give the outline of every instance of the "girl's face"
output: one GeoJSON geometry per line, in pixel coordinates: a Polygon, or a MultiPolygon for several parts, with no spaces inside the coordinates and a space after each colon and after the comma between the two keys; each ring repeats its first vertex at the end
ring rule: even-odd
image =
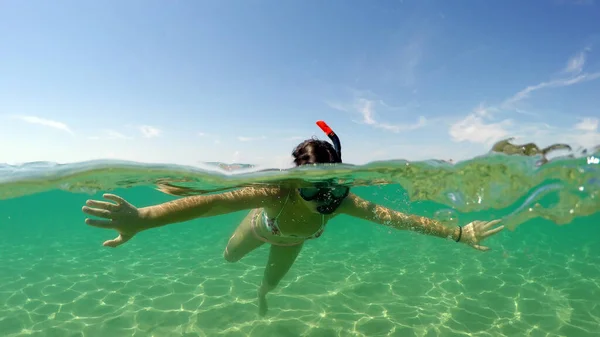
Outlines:
{"type": "Polygon", "coordinates": [[[306,187],[297,189],[300,199],[302,200],[309,210],[317,213],[326,214],[332,213],[347,196],[349,192],[349,187],[338,185],[326,185],[320,186],[318,185],[313,187],[306,187]]]}

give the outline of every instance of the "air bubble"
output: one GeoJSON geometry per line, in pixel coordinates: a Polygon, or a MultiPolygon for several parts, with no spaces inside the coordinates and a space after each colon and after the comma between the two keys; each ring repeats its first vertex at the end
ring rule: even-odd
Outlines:
{"type": "Polygon", "coordinates": [[[434,214],[434,219],[440,222],[446,226],[451,227],[458,226],[458,215],[455,210],[451,209],[441,209],[443,210],[436,211],[434,214]]]}

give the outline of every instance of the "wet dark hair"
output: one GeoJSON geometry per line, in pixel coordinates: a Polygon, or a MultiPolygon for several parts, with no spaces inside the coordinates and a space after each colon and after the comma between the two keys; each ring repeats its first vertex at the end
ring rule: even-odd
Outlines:
{"type": "Polygon", "coordinates": [[[294,164],[298,166],[310,164],[339,163],[341,163],[341,159],[337,152],[331,143],[327,141],[312,138],[304,141],[297,145],[291,154],[294,158],[294,164]]]}

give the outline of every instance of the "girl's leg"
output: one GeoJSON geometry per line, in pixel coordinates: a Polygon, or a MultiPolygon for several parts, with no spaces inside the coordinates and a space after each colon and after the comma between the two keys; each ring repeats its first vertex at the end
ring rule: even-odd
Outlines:
{"type": "Polygon", "coordinates": [[[250,211],[248,215],[244,218],[229,240],[224,252],[224,259],[230,262],[236,262],[255,249],[266,243],[255,236],[252,226],[253,219],[255,212],[259,212],[262,210],[258,209],[250,211]]]}
{"type": "Polygon", "coordinates": [[[280,246],[272,244],[270,250],[268,261],[264,272],[264,276],[258,292],[259,304],[259,315],[262,316],[266,315],[268,309],[266,299],[267,293],[274,289],[288,272],[302,249],[303,243],[291,246],[280,246]]]}

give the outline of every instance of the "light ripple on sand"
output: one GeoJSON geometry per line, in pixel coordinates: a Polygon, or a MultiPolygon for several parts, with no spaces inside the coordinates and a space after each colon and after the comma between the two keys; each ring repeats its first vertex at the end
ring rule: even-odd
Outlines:
{"type": "Polygon", "coordinates": [[[278,288],[269,297],[270,315],[263,319],[257,318],[256,288],[261,279],[267,252],[265,246],[234,265],[222,260],[222,249],[235,223],[228,223],[225,230],[189,230],[197,224],[184,225],[178,232],[149,234],[113,251],[99,246],[99,237],[89,236],[92,230],[73,234],[67,244],[60,233],[48,232],[39,253],[21,242],[9,243],[12,249],[3,250],[0,279],[0,329],[7,337],[26,336],[208,336],[470,336],[518,336],[529,331],[532,336],[593,336],[600,321],[600,307],[594,299],[600,294],[600,283],[597,278],[600,271],[600,244],[591,242],[573,248],[569,253],[556,250],[557,237],[539,233],[536,244],[525,241],[505,252],[501,238],[490,244],[495,250],[485,254],[474,253],[471,248],[405,232],[387,232],[363,224],[359,227],[332,225],[324,236],[307,244],[296,264],[278,288]],[[357,236],[358,230],[365,239],[361,241],[346,239],[357,236]]]}

